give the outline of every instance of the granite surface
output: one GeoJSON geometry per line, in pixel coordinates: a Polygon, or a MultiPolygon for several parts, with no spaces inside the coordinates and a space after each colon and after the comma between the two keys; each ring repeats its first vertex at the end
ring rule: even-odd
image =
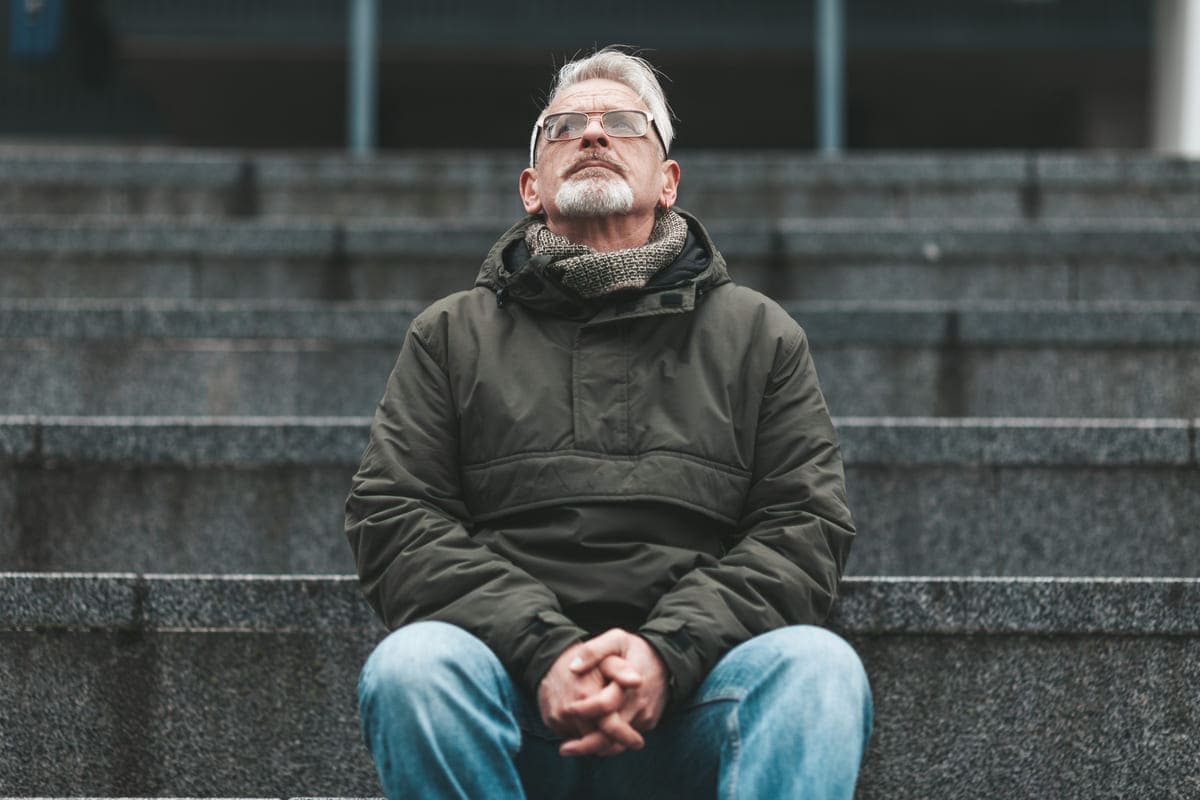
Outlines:
{"type": "MultiPolygon", "coordinates": [[[[951,346],[1030,346],[1051,344],[1085,346],[1183,346],[1200,344],[1200,303],[1184,301],[1142,302],[1083,302],[811,301],[786,303],[787,310],[803,326],[814,344],[869,344],[951,346]]],[[[139,339],[320,339],[335,342],[388,342],[399,345],[413,316],[425,307],[421,301],[363,301],[128,299],[0,299],[0,339],[130,340],[139,339]]]]}
{"type": "Polygon", "coordinates": [[[4,422],[0,424],[0,458],[6,461],[17,462],[25,461],[34,457],[37,449],[37,426],[33,417],[12,416],[3,418],[4,422]]]}
{"type": "MultiPolygon", "coordinates": [[[[0,722],[22,721],[0,740],[0,760],[8,764],[0,788],[10,796],[369,796],[379,791],[359,736],[353,689],[359,667],[384,630],[373,623],[350,578],[193,578],[2,575],[0,609],[11,609],[15,586],[37,584],[56,609],[35,625],[0,617],[0,722]],[[98,623],[80,609],[110,599],[99,586],[107,580],[123,590],[131,581],[140,599],[127,602],[130,623],[98,623]],[[191,608],[160,614],[152,610],[165,597],[191,608]],[[292,626],[300,616],[314,619],[308,632],[292,626]],[[228,607],[251,602],[252,614],[228,607]]],[[[1200,744],[1196,740],[1195,686],[1200,678],[1197,581],[848,580],[832,626],[855,644],[870,677],[875,707],[875,729],[860,779],[859,798],[991,797],[999,784],[1007,797],[1113,798],[1135,796],[1190,798],[1200,789],[1200,744]]]]}
{"type": "Polygon", "coordinates": [[[0,145],[0,180],[13,183],[95,184],[183,183],[201,185],[221,185],[236,178],[243,157],[231,151],[169,147],[43,144],[9,142],[0,145]]]}
{"type": "Polygon", "coordinates": [[[1078,153],[1040,153],[1033,157],[1037,180],[1043,184],[1060,186],[1073,185],[1081,189],[1107,186],[1120,186],[1134,189],[1149,186],[1161,186],[1195,190],[1200,181],[1200,164],[1191,159],[1158,156],[1148,153],[1099,153],[1086,155],[1078,153]]]}
{"type": "MultiPolygon", "coordinates": [[[[222,340],[218,339],[116,341],[44,340],[0,341],[0,372],[10,376],[0,384],[0,415],[366,416],[374,413],[400,344],[293,339],[222,340]]],[[[813,354],[827,403],[835,413],[845,417],[866,416],[1180,418],[1200,416],[1200,347],[1049,348],[956,348],[836,345],[813,342],[813,354]]]]}
{"type": "Polygon", "coordinates": [[[70,299],[66,300],[0,300],[0,339],[60,339],[78,341],[165,339],[294,339],[339,342],[385,342],[397,346],[403,341],[408,325],[423,305],[415,301],[342,303],[309,301],[274,301],[258,302],[169,300],[70,299]]]}
{"type": "Polygon", "coordinates": [[[1193,444],[1195,424],[1188,420],[1029,419],[1015,418],[883,418],[839,417],[836,422],[846,463],[854,466],[880,463],[890,465],[1001,466],[1108,466],[1131,465],[1173,466],[1197,465],[1193,444]]]}
{"type": "Polygon", "coordinates": [[[40,458],[46,462],[123,463],[133,465],[173,464],[184,466],[232,466],[354,464],[365,445],[370,418],[233,418],[211,419],[182,417],[76,418],[43,418],[39,428],[40,458]]]}
{"type": "MultiPolygon", "coordinates": [[[[962,418],[836,417],[844,458],[848,465],[1020,467],[1127,466],[1197,467],[1193,443],[1196,421],[1186,419],[962,418]]],[[[121,463],[131,467],[149,464],[176,464],[186,466],[357,465],[370,421],[370,417],[50,417],[0,417],[0,435],[13,442],[21,463],[121,463]],[[31,453],[22,443],[32,436],[37,448],[31,453]]]]}
{"type": "MultiPolygon", "coordinates": [[[[33,208],[51,213],[196,217],[253,213],[271,216],[516,218],[520,213],[514,182],[526,159],[519,149],[468,152],[426,151],[416,154],[386,154],[364,162],[338,154],[245,153],[161,148],[124,148],[5,145],[0,148],[0,211],[25,214],[33,208]]],[[[853,217],[872,219],[977,217],[982,218],[1194,217],[1200,205],[1197,170],[1186,161],[1141,154],[858,153],[831,160],[805,153],[685,151],[676,154],[685,168],[680,200],[684,207],[710,217],[749,219],[760,216],[853,217]]]]}
{"type": "MultiPolygon", "coordinates": [[[[334,303],[295,301],[254,302],[153,300],[0,300],[0,368],[10,379],[0,385],[0,414],[97,415],[360,415],[372,412],[409,324],[421,306],[413,302],[334,303]]],[[[1043,304],[849,303],[792,303],[788,308],[807,331],[830,408],[842,416],[974,416],[1195,417],[1200,411],[1200,306],[1191,303],[1043,304]]]]}
{"type": "Polygon", "coordinates": [[[833,413],[843,416],[976,417],[1193,418],[1200,412],[1200,351],[1180,346],[989,346],[937,347],[823,344],[814,340],[811,348],[826,400],[833,413]]]}
{"type": "Polygon", "coordinates": [[[132,573],[44,573],[38,574],[0,573],[0,608],[3,615],[0,630],[5,632],[37,628],[49,631],[72,629],[123,629],[135,627],[139,616],[136,611],[143,593],[144,578],[132,573]]]}
{"type": "Polygon", "coordinates": [[[0,372],[12,376],[7,383],[0,383],[0,414],[35,413],[55,415],[296,416],[367,416],[373,414],[396,358],[397,346],[344,345],[330,348],[319,342],[259,340],[256,344],[211,340],[123,346],[117,342],[85,347],[62,339],[51,346],[7,348],[0,342],[0,372]]]}
{"type": "Polygon", "coordinates": [[[9,735],[0,738],[0,763],[6,764],[0,790],[9,795],[178,796],[275,796],[354,794],[364,796],[380,793],[373,767],[360,738],[354,690],[357,674],[379,633],[320,631],[303,633],[151,632],[132,630],[0,632],[0,725],[9,735]]]}
{"type": "Polygon", "coordinates": [[[0,468],[0,563],[11,569],[47,571],[61,570],[152,571],[179,573],[346,573],[355,569],[351,552],[343,532],[344,505],[355,467],[351,464],[320,467],[268,464],[257,466],[198,467],[153,465],[116,467],[111,464],[50,464],[43,467],[0,468]]]}
{"type": "Polygon", "coordinates": [[[847,569],[851,574],[920,575],[1167,575],[1200,576],[1200,541],[1195,520],[1200,519],[1200,472],[1192,468],[1176,470],[1167,468],[941,467],[848,467],[847,490],[859,533],[847,569]]]}
{"type": "MultiPolygon", "coordinates": [[[[378,795],[354,712],[353,681],[382,629],[360,597],[342,527],[342,504],[392,358],[419,299],[469,286],[485,249],[519,212],[512,187],[523,160],[519,151],[398,155],[363,163],[336,156],[0,145],[0,295],[7,297],[241,298],[255,303],[0,302],[0,407],[26,416],[0,418],[0,564],[39,572],[0,576],[0,795],[378,795]],[[99,412],[168,414],[152,419],[95,419],[99,412]],[[279,302],[288,298],[372,303],[279,302]]],[[[805,303],[790,308],[807,329],[848,458],[847,481],[859,533],[848,567],[852,575],[927,576],[847,578],[830,624],[857,645],[873,683],[877,722],[858,797],[1200,797],[1200,703],[1200,471],[1195,447],[1200,343],[1200,164],[1140,155],[867,154],[831,161],[800,154],[685,153],[681,203],[709,222],[739,281],[805,303]],[[956,420],[894,419],[901,414],[969,417],[956,420]],[[1061,419],[1064,415],[1163,419],[1061,419]]]]}
{"type": "MultiPolygon", "coordinates": [[[[1190,440],[1192,428],[1184,421],[965,420],[843,420],[848,492],[859,534],[848,568],[852,574],[914,575],[1200,575],[1200,478],[1190,440]]],[[[342,532],[344,502],[366,438],[367,419],[48,419],[37,422],[19,418],[0,421],[0,431],[34,431],[35,450],[0,467],[0,561],[18,569],[196,572],[344,572],[353,568],[342,532]]]]}
{"type": "MultiPolygon", "coordinates": [[[[782,220],[733,223],[714,220],[707,226],[719,248],[730,258],[771,256],[800,261],[813,257],[836,261],[867,257],[897,261],[948,262],[1004,258],[1009,260],[1101,256],[1144,262],[1200,254],[1200,228],[1193,220],[1062,220],[1033,224],[1024,222],[962,219],[938,220],[782,220]]],[[[6,221],[6,237],[0,245],[0,258],[21,253],[119,254],[124,255],[187,253],[214,258],[238,255],[332,256],[336,250],[349,256],[382,254],[399,258],[470,258],[478,262],[508,225],[499,220],[363,220],[335,223],[318,219],[190,222],[163,220],[126,221],[106,218],[59,218],[47,217],[17,217],[6,221]]]]}
{"type": "Polygon", "coordinates": [[[1183,800],[1200,794],[1200,744],[1195,735],[1197,716],[1195,685],[1200,676],[1200,646],[1195,637],[975,635],[896,635],[849,637],[863,658],[874,692],[875,728],[861,771],[857,797],[866,798],[1098,798],[1161,797],[1183,800]]]}
{"type": "MultiPolygon", "coordinates": [[[[172,632],[276,633],[360,631],[379,634],[383,628],[360,594],[358,579],[352,575],[172,575],[157,573],[44,573],[0,572],[0,631],[103,629],[172,632]]],[[[1055,635],[1200,636],[1200,578],[909,577],[845,577],[828,626],[844,635],[1055,635]]]]}
{"type": "MultiPolygon", "coordinates": [[[[1002,300],[1065,301],[1088,300],[1200,301],[1200,277],[1191,266],[1200,252],[1200,229],[1190,220],[1155,220],[1115,222],[1073,221],[1038,224],[960,220],[951,222],[855,220],[718,222],[711,229],[737,280],[782,300],[1002,300]]],[[[508,222],[405,220],[333,223],[318,220],[186,223],[54,222],[12,219],[0,248],[0,295],[8,297],[140,297],[363,300],[426,300],[471,287],[483,255],[508,222]]]]}
{"type": "Polygon", "coordinates": [[[335,225],[314,220],[293,222],[273,221],[185,221],[147,220],[131,223],[118,219],[79,218],[62,220],[47,216],[39,218],[17,218],[6,220],[4,241],[0,246],[0,259],[21,253],[65,253],[83,255],[201,254],[214,258],[238,254],[251,256],[280,255],[320,257],[332,254],[335,244],[335,225]]]}
{"type": "Polygon", "coordinates": [[[1075,634],[1200,636],[1200,579],[1142,578],[956,577],[936,578],[888,577],[846,577],[828,625],[846,635],[922,635],[1075,634]]]}

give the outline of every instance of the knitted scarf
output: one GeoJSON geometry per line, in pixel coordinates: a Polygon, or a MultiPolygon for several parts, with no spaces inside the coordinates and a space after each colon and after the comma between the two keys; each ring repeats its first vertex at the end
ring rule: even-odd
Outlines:
{"type": "Polygon", "coordinates": [[[620,290],[644,287],[655,273],[675,260],[682,250],[686,240],[687,222],[671,209],[658,218],[646,245],[612,252],[597,252],[584,245],[577,244],[551,231],[540,221],[526,228],[525,241],[532,255],[548,255],[556,258],[546,269],[565,285],[584,298],[597,298],[620,290]]]}

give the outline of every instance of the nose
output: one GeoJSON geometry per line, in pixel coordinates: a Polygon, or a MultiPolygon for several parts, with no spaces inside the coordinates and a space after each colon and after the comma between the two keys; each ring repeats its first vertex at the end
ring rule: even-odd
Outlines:
{"type": "Polygon", "coordinates": [[[599,116],[589,116],[588,122],[581,138],[581,147],[585,148],[595,146],[609,147],[609,143],[599,116]]]}

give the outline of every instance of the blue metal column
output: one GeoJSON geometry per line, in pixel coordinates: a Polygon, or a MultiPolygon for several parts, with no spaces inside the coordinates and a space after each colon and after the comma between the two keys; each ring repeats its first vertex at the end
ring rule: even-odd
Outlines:
{"type": "Polygon", "coordinates": [[[838,154],[844,149],[845,85],[845,15],[844,0],[816,0],[816,16],[815,33],[817,114],[817,143],[820,154],[832,156],[838,154]]]}
{"type": "Polygon", "coordinates": [[[379,11],[378,0],[350,0],[348,33],[347,106],[347,137],[350,153],[364,157],[373,151],[376,141],[378,62],[379,11]]]}

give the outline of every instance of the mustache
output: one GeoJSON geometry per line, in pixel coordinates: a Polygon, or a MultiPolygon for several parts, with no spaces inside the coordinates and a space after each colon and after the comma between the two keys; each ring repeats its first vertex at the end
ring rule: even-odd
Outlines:
{"type": "Polygon", "coordinates": [[[572,174],[582,168],[585,164],[598,162],[602,162],[611,166],[620,174],[623,176],[626,170],[623,164],[614,158],[608,155],[594,154],[590,154],[577,159],[565,167],[562,171],[559,177],[564,178],[572,174]]]}

